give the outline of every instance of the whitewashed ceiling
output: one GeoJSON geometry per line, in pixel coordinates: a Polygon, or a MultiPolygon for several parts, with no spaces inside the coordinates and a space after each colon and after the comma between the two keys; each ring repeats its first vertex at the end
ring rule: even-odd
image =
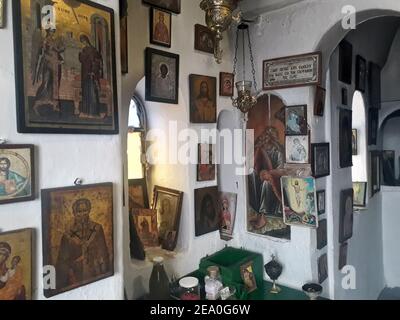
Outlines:
{"type": "Polygon", "coordinates": [[[306,1],[304,0],[243,0],[240,2],[240,6],[243,12],[248,13],[264,13],[270,11],[277,10],[294,4],[299,2],[306,1]]]}

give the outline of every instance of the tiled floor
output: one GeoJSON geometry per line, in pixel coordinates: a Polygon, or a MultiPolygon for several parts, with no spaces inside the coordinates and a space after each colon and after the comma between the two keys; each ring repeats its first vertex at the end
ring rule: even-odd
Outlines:
{"type": "Polygon", "coordinates": [[[378,299],[379,300],[400,300],[400,288],[385,288],[381,293],[378,299]]]}

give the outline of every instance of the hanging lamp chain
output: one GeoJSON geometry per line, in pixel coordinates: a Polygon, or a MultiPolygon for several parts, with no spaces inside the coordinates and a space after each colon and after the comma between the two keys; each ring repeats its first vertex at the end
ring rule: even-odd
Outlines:
{"type": "Polygon", "coordinates": [[[257,93],[258,91],[256,78],[256,74],[254,60],[253,52],[252,47],[250,36],[249,28],[247,29],[248,41],[249,47],[250,59],[252,70],[253,79],[255,91],[257,95],[257,93]]]}

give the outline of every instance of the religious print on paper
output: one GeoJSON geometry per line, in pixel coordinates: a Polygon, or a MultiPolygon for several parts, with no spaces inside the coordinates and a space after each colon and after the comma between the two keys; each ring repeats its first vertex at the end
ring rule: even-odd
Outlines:
{"type": "Polygon", "coordinates": [[[18,131],[25,133],[74,133],[118,134],[117,89],[115,58],[114,14],[112,9],[90,1],[62,0],[57,1],[39,0],[17,0],[12,2],[14,15],[14,41],[16,62],[15,66],[17,89],[18,131]],[[49,20],[41,17],[44,10],[48,13],[49,20]]]}

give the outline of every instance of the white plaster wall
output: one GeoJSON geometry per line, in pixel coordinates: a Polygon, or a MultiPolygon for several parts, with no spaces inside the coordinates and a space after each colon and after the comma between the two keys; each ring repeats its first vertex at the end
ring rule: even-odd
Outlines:
{"type": "MultiPolygon", "coordinates": [[[[121,140],[120,136],[88,135],[18,134],[16,126],[16,112],[14,68],[14,64],[19,62],[14,60],[11,5],[7,5],[7,28],[0,30],[0,43],[4,45],[0,55],[0,94],[2,98],[0,104],[2,115],[0,119],[0,137],[4,137],[11,143],[35,144],[36,148],[36,167],[38,196],[41,189],[68,186],[73,185],[75,178],[79,177],[83,179],[85,184],[104,182],[114,182],[114,232],[115,272],[114,276],[59,295],[51,299],[93,300],[98,299],[123,299],[122,231],[122,183],[121,140]]],[[[33,266],[33,299],[43,299],[42,272],[41,203],[39,197],[35,201],[4,205],[0,205],[0,224],[2,232],[24,228],[35,228],[35,240],[33,250],[34,261],[33,266]]],[[[118,16],[118,0],[104,0],[96,2],[113,8],[118,16]]],[[[117,55],[117,68],[118,96],[120,99],[120,80],[119,55],[117,55]]],[[[116,47],[119,48],[119,22],[116,18],[116,47]]]]}
{"type": "MultiPolygon", "coordinates": [[[[321,50],[328,55],[348,31],[341,29],[338,25],[343,17],[342,6],[353,5],[360,12],[364,11],[357,23],[361,23],[365,19],[381,15],[377,12],[367,11],[373,9],[400,11],[400,2],[395,0],[376,1],[372,0],[307,0],[286,8],[262,15],[262,22],[252,28],[257,77],[261,83],[262,73],[262,61],[266,59],[321,50]],[[331,33],[324,37],[329,30],[338,30],[337,34],[331,33]],[[328,40],[326,44],[322,40],[328,40]],[[324,47],[327,43],[330,47],[324,47]]],[[[355,235],[351,241],[349,259],[352,264],[358,266],[357,279],[370,279],[359,285],[358,290],[347,292],[340,287],[342,276],[337,269],[339,244],[337,240],[338,230],[338,216],[339,190],[351,187],[351,176],[347,170],[338,170],[337,161],[333,161],[332,173],[336,174],[333,182],[332,176],[318,180],[318,189],[327,189],[328,248],[329,288],[324,282],[324,295],[340,299],[351,298],[358,299],[362,298],[375,299],[384,285],[381,258],[380,210],[379,199],[376,197],[377,205],[371,204],[371,213],[355,218],[355,235]],[[372,245],[367,253],[365,243],[372,245]],[[367,226],[374,226],[373,230],[367,228],[367,226]],[[370,252],[376,253],[372,258],[370,252]]],[[[292,228],[292,240],[288,242],[262,238],[244,233],[240,243],[249,248],[263,252],[267,258],[270,252],[276,252],[286,268],[279,281],[290,286],[298,287],[306,281],[317,279],[316,265],[319,254],[316,250],[315,232],[301,229],[292,228]]],[[[338,105],[339,90],[332,86],[332,98],[327,103],[327,114],[324,118],[310,117],[309,122],[312,128],[311,142],[331,142],[332,154],[337,156],[337,120],[334,112],[334,120],[331,119],[331,110],[338,105]]],[[[295,104],[308,103],[308,115],[312,115],[313,96],[314,92],[311,88],[283,89],[277,92],[287,104],[295,104]]],[[[324,68],[328,66],[329,56],[324,56],[324,68]]],[[[325,84],[329,91],[329,73],[325,84]]],[[[353,92],[349,90],[350,102],[353,92]]],[[[372,48],[371,53],[377,48],[372,48]]]]}
{"type": "MultiPolygon", "coordinates": [[[[151,143],[153,149],[161,156],[168,155],[170,149],[174,143],[180,144],[173,138],[168,140],[169,122],[176,122],[178,134],[183,129],[192,129],[199,135],[202,128],[211,129],[217,129],[217,124],[189,124],[189,74],[197,74],[217,77],[217,98],[218,111],[231,108],[231,99],[224,97],[219,97],[219,71],[232,72],[232,57],[230,53],[230,44],[228,40],[224,40],[223,45],[224,53],[222,65],[217,65],[212,55],[200,52],[194,50],[194,26],[197,22],[204,25],[204,13],[199,7],[197,1],[182,1],[182,14],[172,16],[172,45],[170,49],[150,45],[147,24],[148,7],[143,6],[141,1],[135,0],[130,4],[129,15],[129,29],[138,28],[133,33],[139,37],[133,39],[130,34],[130,48],[137,46],[134,50],[136,57],[130,65],[133,69],[123,78],[124,86],[127,90],[124,94],[127,109],[130,96],[133,92],[144,102],[148,116],[150,130],[162,130],[164,140],[158,140],[151,143]],[[145,78],[141,79],[136,86],[136,81],[143,72],[144,49],[148,46],[174,53],[180,54],[179,105],[167,104],[145,101],[145,78]]],[[[149,185],[150,197],[154,184],[183,191],[184,195],[176,258],[166,260],[165,266],[168,274],[180,277],[197,269],[201,258],[208,254],[211,254],[223,248],[225,242],[220,240],[219,233],[215,232],[199,237],[195,237],[194,222],[194,189],[217,185],[217,181],[205,182],[196,182],[196,164],[175,164],[167,162],[152,166],[150,172],[151,177],[149,185]]],[[[129,257],[129,249],[125,248],[125,285],[129,299],[137,298],[145,294],[148,290],[148,283],[152,268],[152,264],[148,261],[144,262],[132,261],[129,257]]],[[[125,229],[128,234],[124,237],[129,244],[129,230],[125,229]]],[[[194,155],[197,160],[197,144],[194,155]]],[[[235,241],[228,244],[238,246],[235,241]]]]}
{"type": "Polygon", "coordinates": [[[388,287],[400,287],[400,257],[397,244],[398,240],[398,226],[400,226],[400,217],[398,207],[398,201],[400,197],[400,192],[399,187],[394,187],[382,186],[382,195],[383,227],[383,256],[385,276],[385,280],[388,287]]]}

